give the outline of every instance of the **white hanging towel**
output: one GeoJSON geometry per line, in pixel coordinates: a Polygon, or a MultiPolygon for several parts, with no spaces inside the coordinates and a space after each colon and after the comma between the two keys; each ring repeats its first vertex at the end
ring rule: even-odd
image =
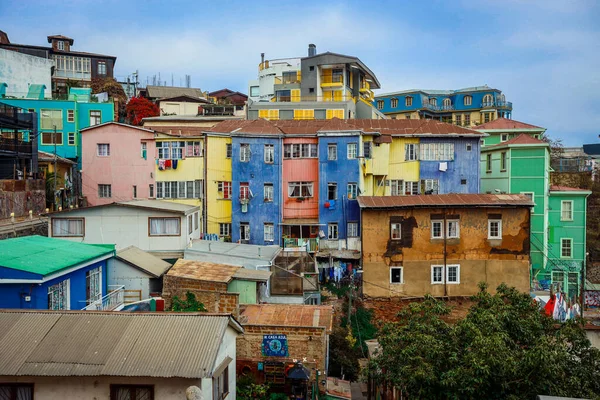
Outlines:
{"type": "Polygon", "coordinates": [[[439,171],[445,172],[446,170],[447,172],[448,167],[448,163],[446,162],[440,162],[439,165],[439,171]]]}

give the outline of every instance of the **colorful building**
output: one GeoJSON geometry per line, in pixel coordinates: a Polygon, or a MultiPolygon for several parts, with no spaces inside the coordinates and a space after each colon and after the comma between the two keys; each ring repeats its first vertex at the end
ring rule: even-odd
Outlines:
{"type": "Polygon", "coordinates": [[[488,146],[498,144],[520,136],[522,134],[528,135],[536,139],[542,139],[547,128],[544,128],[518,121],[505,118],[499,118],[492,121],[473,127],[477,130],[487,134],[483,139],[482,146],[488,146]]]}
{"type": "Polygon", "coordinates": [[[361,208],[362,242],[363,294],[369,297],[421,297],[428,293],[437,296],[471,296],[479,292],[479,283],[483,281],[493,290],[503,282],[524,292],[529,291],[529,215],[533,200],[523,195],[469,194],[446,194],[440,195],[396,196],[384,197],[359,196],[358,201],[361,208]]]}
{"type": "Polygon", "coordinates": [[[579,287],[565,285],[571,273],[571,281],[585,269],[585,254],[586,198],[591,192],[583,190],[566,188],[551,188],[550,183],[550,149],[548,143],[525,134],[494,145],[482,147],[480,164],[481,172],[481,193],[499,193],[522,194],[531,198],[535,204],[531,214],[531,248],[532,288],[548,290],[551,283],[557,283],[557,287],[568,292],[571,298],[578,295],[579,287]]]}
{"type": "Polygon", "coordinates": [[[416,89],[380,94],[374,97],[373,105],[381,112],[390,118],[401,119],[435,119],[445,122],[467,127],[471,127],[501,118],[510,119],[512,114],[512,103],[507,101],[504,94],[499,90],[484,85],[456,90],[428,90],[416,89]]]}

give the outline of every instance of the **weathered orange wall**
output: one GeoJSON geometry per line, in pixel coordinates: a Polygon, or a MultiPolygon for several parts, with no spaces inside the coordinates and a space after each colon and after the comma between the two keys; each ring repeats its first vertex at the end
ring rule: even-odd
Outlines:
{"type": "MultiPolygon", "coordinates": [[[[319,158],[300,158],[298,159],[283,159],[283,183],[282,187],[283,193],[283,219],[296,218],[318,218],[318,204],[319,172],[319,158]],[[313,182],[313,197],[307,199],[302,201],[298,201],[294,198],[288,198],[288,182],[301,181],[313,182]]],[[[319,140],[316,138],[286,138],[282,143],[286,144],[311,143],[317,145],[319,140]]]]}

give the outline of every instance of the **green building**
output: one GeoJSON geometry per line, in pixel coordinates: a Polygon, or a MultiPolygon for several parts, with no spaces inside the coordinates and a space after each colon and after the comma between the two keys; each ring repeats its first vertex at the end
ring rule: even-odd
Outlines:
{"type": "Polygon", "coordinates": [[[472,128],[486,133],[489,135],[482,139],[483,146],[490,146],[505,142],[524,134],[540,140],[547,129],[518,121],[504,118],[499,118],[472,128]]]}
{"type": "Polygon", "coordinates": [[[499,193],[522,194],[530,197],[534,200],[535,206],[531,213],[530,228],[530,254],[532,289],[548,289],[553,283],[556,289],[564,290],[571,297],[578,295],[581,279],[581,273],[585,271],[585,253],[586,200],[591,191],[570,188],[550,186],[550,151],[549,144],[529,134],[522,135],[481,147],[481,193],[499,193]]]}

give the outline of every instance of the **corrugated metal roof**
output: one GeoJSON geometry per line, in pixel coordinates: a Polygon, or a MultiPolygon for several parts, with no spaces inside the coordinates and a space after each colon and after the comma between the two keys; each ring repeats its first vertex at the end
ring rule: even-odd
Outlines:
{"type": "Polygon", "coordinates": [[[155,99],[169,98],[184,95],[200,99],[203,98],[203,92],[200,90],[202,89],[181,87],[165,86],[157,86],[149,85],[146,87],[147,93],[147,97],[155,99]]]}
{"type": "Polygon", "coordinates": [[[530,207],[534,206],[533,200],[523,195],[511,194],[443,194],[441,195],[425,195],[403,196],[358,196],[358,203],[361,208],[395,208],[418,207],[459,207],[468,206],[491,207],[516,206],[526,206],[530,207]]]}
{"type": "Polygon", "coordinates": [[[245,268],[239,268],[235,273],[233,277],[236,279],[244,280],[265,281],[269,279],[272,273],[271,271],[256,270],[245,268]]]}
{"type": "Polygon", "coordinates": [[[238,266],[216,263],[200,261],[180,259],[173,266],[170,270],[167,275],[170,276],[180,277],[204,281],[227,283],[231,282],[233,279],[266,281],[270,278],[271,272],[248,269],[238,266]]]}
{"type": "Polygon", "coordinates": [[[186,215],[196,211],[200,210],[200,206],[195,206],[173,202],[150,199],[137,199],[123,202],[115,202],[107,204],[71,209],[67,209],[60,211],[48,213],[42,215],[48,215],[65,214],[65,213],[81,211],[89,209],[93,209],[116,206],[138,208],[150,210],[157,210],[157,211],[174,213],[186,215]]]}
{"type": "Polygon", "coordinates": [[[130,246],[128,247],[117,251],[117,258],[118,258],[152,275],[158,278],[164,274],[172,265],[157,257],[142,250],[135,246],[130,246]]]}
{"type": "Polygon", "coordinates": [[[217,355],[227,326],[231,326],[242,334],[242,329],[231,316],[223,314],[177,314],[163,313],[143,314],[127,313],[2,311],[0,317],[0,375],[15,376],[117,376],[207,378],[212,376],[217,355]]]}
{"type": "Polygon", "coordinates": [[[482,130],[500,130],[527,129],[540,130],[544,131],[546,129],[541,127],[526,123],[515,120],[503,118],[499,118],[477,126],[473,129],[482,130]]]}
{"type": "Polygon", "coordinates": [[[538,145],[549,146],[549,144],[543,140],[537,139],[527,134],[520,134],[520,135],[507,141],[499,143],[489,147],[498,147],[510,145],[516,145],[520,144],[527,145],[538,145]]]}
{"type": "Polygon", "coordinates": [[[587,192],[591,193],[591,191],[587,189],[577,188],[564,186],[552,185],[550,187],[550,191],[555,192],[567,191],[572,192],[587,192]]]}
{"type": "Polygon", "coordinates": [[[333,326],[333,306],[304,305],[282,304],[251,304],[246,306],[240,316],[241,325],[257,325],[262,326],[266,325],[277,326],[304,327],[324,327],[327,331],[331,331],[333,326]]]}

